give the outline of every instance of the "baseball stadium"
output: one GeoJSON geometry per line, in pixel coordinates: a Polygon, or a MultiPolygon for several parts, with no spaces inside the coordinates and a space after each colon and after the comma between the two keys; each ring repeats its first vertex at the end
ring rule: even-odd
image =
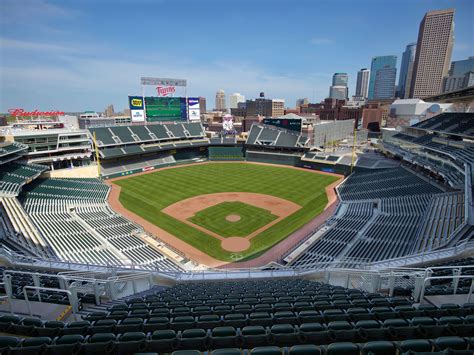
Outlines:
{"type": "MultiPolygon", "coordinates": [[[[315,123],[313,131],[296,131],[256,121],[244,133],[211,132],[203,122],[178,119],[93,125],[73,129],[54,121],[25,121],[2,128],[0,148],[0,266],[3,274],[0,283],[0,354],[226,354],[414,354],[430,352],[467,354],[473,352],[474,322],[474,252],[474,113],[445,112],[395,132],[388,130],[374,140],[353,121],[315,123]],[[318,141],[323,135],[330,148],[318,141]]],[[[181,112],[179,107],[165,108],[158,101],[150,110],[173,115],[181,112]]]]}

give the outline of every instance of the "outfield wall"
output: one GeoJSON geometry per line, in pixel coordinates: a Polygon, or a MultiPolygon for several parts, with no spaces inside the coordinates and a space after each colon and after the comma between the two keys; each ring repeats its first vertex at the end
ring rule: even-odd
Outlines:
{"type": "Polygon", "coordinates": [[[208,148],[208,156],[210,161],[241,161],[245,160],[244,150],[243,146],[228,147],[212,147],[212,146],[208,148]]]}
{"type": "Polygon", "coordinates": [[[282,165],[297,166],[301,159],[299,155],[279,153],[275,152],[252,151],[246,150],[246,160],[252,162],[258,162],[265,163],[282,165]]]}

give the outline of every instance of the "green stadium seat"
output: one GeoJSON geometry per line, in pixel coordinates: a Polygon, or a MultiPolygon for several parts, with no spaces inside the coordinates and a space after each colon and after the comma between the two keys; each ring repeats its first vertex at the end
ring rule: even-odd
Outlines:
{"type": "Polygon", "coordinates": [[[237,331],[234,327],[225,326],[221,327],[216,327],[212,329],[211,334],[211,343],[213,348],[236,347],[242,345],[242,339],[237,335],[237,331]]]}
{"type": "Polygon", "coordinates": [[[234,314],[226,314],[224,317],[223,322],[222,322],[224,326],[231,326],[237,328],[241,328],[247,325],[248,320],[247,316],[241,313],[236,313],[234,314]]]}
{"type": "Polygon", "coordinates": [[[17,347],[20,343],[20,340],[17,338],[13,336],[0,336],[0,353],[8,354],[8,349],[11,348],[17,347]]]}
{"type": "Polygon", "coordinates": [[[65,335],[55,340],[53,344],[48,347],[49,348],[47,352],[53,355],[74,354],[78,353],[81,348],[84,341],[84,336],[77,334],[71,335],[65,335]]]}
{"type": "Polygon", "coordinates": [[[270,326],[273,322],[273,318],[270,313],[266,312],[254,312],[250,314],[248,319],[249,325],[253,325],[270,326]]]}
{"type": "Polygon", "coordinates": [[[90,326],[90,322],[86,321],[82,320],[84,321],[75,321],[68,323],[64,329],[62,331],[63,335],[67,335],[76,334],[85,335],[87,332],[90,326]]]}
{"type": "Polygon", "coordinates": [[[226,349],[217,349],[212,351],[211,354],[212,355],[242,355],[243,353],[241,349],[235,348],[228,348],[226,349]]]}
{"type": "Polygon", "coordinates": [[[304,345],[296,345],[292,346],[289,350],[289,355],[321,355],[321,350],[318,346],[311,344],[306,344],[304,345]]]}
{"type": "Polygon", "coordinates": [[[397,354],[397,349],[395,345],[391,342],[389,341],[372,341],[364,344],[362,348],[363,353],[365,354],[382,355],[393,355],[397,354]]]}
{"type": "Polygon", "coordinates": [[[144,322],[142,318],[125,318],[116,326],[116,330],[118,333],[139,332],[143,329],[144,322]]]}
{"type": "Polygon", "coordinates": [[[190,316],[180,316],[173,318],[170,324],[171,328],[177,330],[181,330],[190,329],[194,327],[195,323],[195,321],[194,317],[190,316]]]}
{"type": "Polygon", "coordinates": [[[113,319],[101,319],[96,321],[95,321],[91,327],[90,326],[89,332],[90,334],[103,333],[113,333],[117,324],[117,321],[113,319]]]}
{"type": "Polygon", "coordinates": [[[221,319],[218,315],[214,315],[210,314],[212,315],[205,315],[199,316],[197,321],[196,322],[196,326],[204,329],[213,328],[221,325],[221,319]]]}
{"type": "Polygon", "coordinates": [[[61,321],[47,321],[40,327],[34,327],[34,334],[38,335],[39,336],[53,337],[59,335],[62,330],[65,326],[65,323],[61,321]]]}
{"type": "Polygon", "coordinates": [[[18,324],[21,322],[22,318],[18,316],[12,315],[3,315],[1,316],[0,317],[0,331],[3,332],[7,332],[13,324],[18,324]]]}
{"type": "Polygon", "coordinates": [[[194,349],[205,350],[209,342],[209,339],[205,329],[186,329],[181,333],[180,342],[180,348],[185,349],[194,349]]]}
{"type": "Polygon", "coordinates": [[[433,348],[433,346],[429,340],[423,339],[407,339],[409,340],[405,340],[398,343],[400,348],[403,352],[413,351],[414,352],[431,352],[433,348]]]}
{"type": "Polygon", "coordinates": [[[273,314],[273,323],[280,324],[296,324],[298,323],[298,319],[296,315],[293,312],[289,311],[278,311],[273,314]]]}
{"type": "Polygon", "coordinates": [[[468,348],[468,344],[464,338],[452,336],[448,336],[446,337],[440,337],[434,340],[434,344],[438,349],[443,351],[448,349],[451,350],[467,350],[468,348]]]}
{"type": "Polygon", "coordinates": [[[129,332],[118,336],[117,341],[116,348],[117,354],[128,354],[142,351],[146,350],[147,344],[145,339],[146,337],[145,333],[141,332],[129,332]]]}
{"type": "Polygon", "coordinates": [[[36,326],[38,328],[43,326],[43,321],[37,318],[24,318],[18,324],[14,323],[11,324],[11,332],[15,333],[16,334],[24,334],[28,335],[33,333],[36,326]]]}
{"type": "Polygon", "coordinates": [[[111,353],[115,349],[116,343],[115,345],[116,336],[112,333],[98,333],[91,336],[86,337],[86,341],[82,346],[84,353],[89,354],[98,354],[111,353]]]}
{"type": "Polygon", "coordinates": [[[178,345],[178,340],[177,335],[175,331],[170,329],[166,329],[164,330],[157,330],[153,332],[149,338],[148,343],[148,348],[152,351],[156,351],[160,353],[165,352],[170,352],[176,349],[178,345]]]}
{"type": "Polygon", "coordinates": [[[281,346],[289,346],[293,345],[298,344],[298,339],[299,339],[297,330],[293,326],[289,324],[276,324],[270,327],[271,336],[272,336],[276,345],[281,346]]]}
{"type": "Polygon", "coordinates": [[[243,344],[243,346],[247,348],[251,348],[259,346],[263,346],[268,345],[269,340],[269,336],[263,326],[246,326],[241,329],[243,344]]]}
{"type": "Polygon", "coordinates": [[[169,319],[166,317],[152,317],[145,321],[145,322],[143,326],[143,331],[146,332],[153,332],[156,330],[161,330],[168,329],[170,324],[169,319]]]}
{"type": "Polygon", "coordinates": [[[349,315],[340,309],[329,309],[324,311],[323,310],[323,315],[326,322],[339,321],[344,321],[349,320],[349,315]]]}
{"type": "Polygon", "coordinates": [[[322,323],[324,320],[323,316],[318,312],[313,310],[310,310],[306,311],[302,311],[298,313],[298,319],[300,323],[322,323]]]}
{"type": "Polygon", "coordinates": [[[338,342],[336,343],[332,343],[327,346],[327,351],[325,352],[329,355],[359,355],[360,353],[359,347],[355,344],[350,342],[338,342]]]}
{"type": "Polygon", "coordinates": [[[34,355],[39,354],[46,350],[47,346],[51,344],[52,340],[48,337],[35,337],[33,338],[27,338],[22,341],[19,347],[14,348],[9,351],[9,354],[16,355],[34,355]]]}
{"type": "Polygon", "coordinates": [[[254,348],[250,351],[250,355],[282,355],[284,354],[283,350],[276,346],[265,346],[263,347],[258,347],[254,348]]]}
{"type": "Polygon", "coordinates": [[[201,352],[198,350],[178,350],[173,352],[172,355],[201,355],[201,352]]]}

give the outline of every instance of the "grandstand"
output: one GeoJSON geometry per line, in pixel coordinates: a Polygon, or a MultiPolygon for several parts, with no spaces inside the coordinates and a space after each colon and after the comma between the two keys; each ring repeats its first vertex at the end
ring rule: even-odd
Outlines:
{"type": "Polygon", "coordinates": [[[202,156],[201,147],[209,146],[209,140],[205,135],[204,130],[200,122],[177,122],[170,124],[127,125],[121,126],[89,128],[90,133],[94,137],[98,148],[102,166],[102,176],[108,178],[155,168],[168,166],[176,164],[176,159],[190,159],[202,156]]]}
{"type": "Polygon", "coordinates": [[[472,141],[474,134],[474,113],[443,113],[442,114],[409,127],[404,127],[402,131],[390,137],[385,137],[383,143],[384,148],[391,154],[430,171],[433,175],[438,175],[454,188],[461,188],[464,183],[464,172],[466,163],[472,163],[474,159],[474,145],[472,141]]]}
{"type": "Polygon", "coordinates": [[[282,148],[309,148],[309,138],[286,130],[268,125],[260,124],[253,124],[247,137],[246,145],[251,146],[262,146],[282,148]]]}
{"type": "MultiPolygon", "coordinates": [[[[466,301],[473,290],[474,261],[472,257],[472,195],[473,152],[469,139],[471,122],[463,116],[436,117],[392,136],[394,140],[382,143],[405,161],[401,164],[370,151],[359,154],[354,171],[337,187],[338,205],[328,219],[291,248],[283,258],[261,268],[247,269],[213,269],[183,258],[175,258],[172,251],[158,239],[155,244],[141,226],[114,211],[106,201],[111,188],[99,178],[41,178],[46,167],[21,161],[27,149],[21,144],[4,145],[0,150],[2,194],[0,198],[1,275],[0,286],[0,353],[13,354],[115,353],[202,354],[398,354],[412,351],[473,353],[474,306],[466,301]]],[[[121,175],[186,162],[205,156],[210,160],[244,160],[313,167],[320,163],[325,167],[350,166],[351,160],[344,151],[327,153],[311,151],[305,137],[263,125],[254,125],[244,146],[231,139],[215,138],[207,139],[200,123],[139,125],[93,128],[105,176],[121,175]]]]}
{"type": "Polygon", "coordinates": [[[140,226],[134,224],[112,211],[106,201],[110,187],[98,179],[41,179],[36,181],[24,191],[22,198],[25,209],[56,254],[60,259],[83,263],[138,266],[146,269],[179,270],[180,266],[172,262],[164,255],[153,247],[142,240],[138,235],[143,232],[140,226]]]}

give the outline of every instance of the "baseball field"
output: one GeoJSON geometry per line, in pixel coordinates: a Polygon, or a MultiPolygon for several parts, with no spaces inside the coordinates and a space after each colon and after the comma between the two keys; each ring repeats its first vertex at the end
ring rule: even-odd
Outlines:
{"type": "Polygon", "coordinates": [[[274,166],[244,163],[213,163],[183,166],[176,168],[159,170],[150,173],[117,180],[113,182],[121,188],[119,199],[123,207],[176,237],[216,259],[230,262],[255,258],[303,226],[323,211],[328,202],[326,187],[337,181],[338,177],[303,170],[274,166]]]}

